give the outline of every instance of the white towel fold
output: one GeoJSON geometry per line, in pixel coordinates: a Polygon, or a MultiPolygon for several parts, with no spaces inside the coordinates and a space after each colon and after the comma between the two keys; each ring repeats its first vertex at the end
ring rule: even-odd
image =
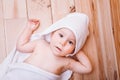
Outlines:
{"type": "Polygon", "coordinates": [[[53,74],[49,72],[43,70],[34,66],[24,63],[16,63],[9,65],[9,68],[7,74],[3,76],[5,77],[1,78],[4,80],[61,80],[60,77],[60,76],[53,74]]]}

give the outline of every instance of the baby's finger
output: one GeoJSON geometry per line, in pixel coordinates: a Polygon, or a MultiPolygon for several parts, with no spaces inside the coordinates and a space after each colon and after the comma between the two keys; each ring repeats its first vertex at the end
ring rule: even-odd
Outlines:
{"type": "Polygon", "coordinates": [[[39,20],[35,19],[32,19],[28,21],[30,21],[30,22],[35,24],[39,24],[39,20]]]}
{"type": "Polygon", "coordinates": [[[36,22],[30,27],[34,30],[35,30],[39,27],[40,23],[41,22],[36,22]]]}

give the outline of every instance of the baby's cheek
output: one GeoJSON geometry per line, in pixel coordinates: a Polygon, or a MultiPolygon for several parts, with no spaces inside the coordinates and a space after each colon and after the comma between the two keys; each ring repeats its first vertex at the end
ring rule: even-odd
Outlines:
{"type": "Polygon", "coordinates": [[[68,46],[66,49],[68,53],[72,53],[74,49],[72,46],[68,46]]]}

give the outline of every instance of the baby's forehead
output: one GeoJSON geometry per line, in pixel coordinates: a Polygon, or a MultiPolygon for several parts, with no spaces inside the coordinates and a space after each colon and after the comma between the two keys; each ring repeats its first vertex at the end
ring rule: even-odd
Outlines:
{"type": "Polygon", "coordinates": [[[66,32],[66,31],[72,33],[74,35],[73,31],[68,28],[64,28],[66,27],[62,28],[61,28],[55,31],[59,31],[66,32]]]}

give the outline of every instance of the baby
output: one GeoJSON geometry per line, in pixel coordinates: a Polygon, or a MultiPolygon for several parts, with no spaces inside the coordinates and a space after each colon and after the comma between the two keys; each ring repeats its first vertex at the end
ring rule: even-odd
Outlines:
{"type": "Polygon", "coordinates": [[[60,74],[68,69],[69,69],[75,72],[80,73],[87,73],[91,71],[91,65],[88,59],[85,55],[84,52],[80,51],[75,55],[77,57],[78,61],[75,60],[68,57],[65,56],[67,56],[74,53],[76,45],[76,41],[75,34],[71,31],[73,30],[68,29],[67,27],[61,26],[61,28],[56,30],[52,32],[50,36],[51,38],[50,42],[48,42],[44,39],[38,39],[30,42],[30,38],[33,32],[37,29],[39,24],[40,24],[38,20],[29,20],[27,25],[25,29],[19,37],[17,44],[17,49],[22,52],[27,53],[31,53],[31,56],[25,60],[25,63],[29,63],[30,64],[38,67],[52,73],[60,75],[60,74]]]}
{"type": "Polygon", "coordinates": [[[74,72],[82,74],[91,72],[92,69],[91,64],[88,58],[85,54],[81,49],[83,46],[86,40],[89,33],[88,28],[88,18],[85,14],[79,13],[72,13],[60,20],[55,23],[46,30],[43,32],[39,34],[37,34],[41,37],[34,40],[31,40],[32,37],[36,35],[32,35],[34,31],[38,28],[40,23],[39,21],[34,19],[32,20],[28,20],[27,24],[24,30],[19,37],[17,42],[16,47],[19,52],[22,52],[28,54],[32,54],[27,58],[25,59],[23,63],[34,66],[47,72],[50,73],[57,75],[61,75],[64,72],[68,70],[70,70],[74,72]],[[71,57],[75,55],[75,59],[71,57]]]}

